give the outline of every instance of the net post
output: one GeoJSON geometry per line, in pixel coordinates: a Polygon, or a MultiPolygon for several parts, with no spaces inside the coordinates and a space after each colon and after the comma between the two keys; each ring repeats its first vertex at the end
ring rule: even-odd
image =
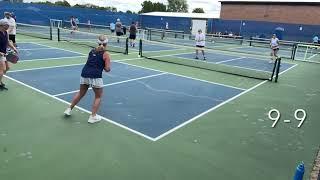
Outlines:
{"type": "Polygon", "coordinates": [[[309,46],[307,46],[304,56],[304,59],[302,60],[306,60],[307,58],[307,57],[309,46]]]}
{"type": "Polygon", "coordinates": [[[58,40],[58,42],[61,41],[60,36],[60,28],[57,28],[58,40]]]}
{"type": "Polygon", "coordinates": [[[240,40],[240,45],[243,45],[243,37],[238,38],[240,39],[239,42],[240,40]]]}
{"type": "Polygon", "coordinates": [[[148,35],[150,42],[152,40],[151,35],[151,30],[150,29],[146,30],[148,31],[148,35]]]}
{"type": "Polygon", "coordinates": [[[269,80],[272,81],[275,74],[276,69],[277,65],[277,63],[278,59],[276,59],[274,63],[273,70],[272,69],[272,74],[269,80]]]}
{"type": "Polygon", "coordinates": [[[161,35],[161,39],[163,40],[165,36],[165,29],[163,29],[161,35]]]}
{"type": "Polygon", "coordinates": [[[126,45],[124,54],[128,55],[129,52],[128,51],[129,47],[128,49],[129,40],[127,36],[126,41],[126,45]]]}
{"type": "Polygon", "coordinates": [[[295,60],[295,57],[298,46],[298,43],[294,43],[292,53],[292,58],[290,59],[295,60]]]}
{"type": "Polygon", "coordinates": [[[252,46],[252,43],[253,37],[250,37],[249,44],[249,46],[252,46]]]}
{"type": "Polygon", "coordinates": [[[139,57],[142,57],[142,39],[140,39],[139,42],[139,57]]]}
{"type": "Polygon", "coordinates": [[[278,82],[278,78],[280,70],[281,62],[281,58],[277,58],[277,62],[276,60],[277,64],[276,68],[277,67],[276,69],[276,73],[275,82],[277,83],[278,82]]]}
{"type": "Polygon", "coordinates": [[[54,40],[53,39],[52,26],[50,24],[49,34],[50,32],[50,40],[54,40]]]}

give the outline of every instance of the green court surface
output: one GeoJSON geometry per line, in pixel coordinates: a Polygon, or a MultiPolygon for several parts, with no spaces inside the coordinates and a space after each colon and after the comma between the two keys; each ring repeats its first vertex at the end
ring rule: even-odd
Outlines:
{"type": "MultiPolygon", "coordinates": [[[[299,61],[283,60],[283,62],[298,64],[280,75],[278,83],[258,80],[200,69],[139,58],[137,52],[132,52],[128,55],[116,54],[111,55],[113,60],[194,78],[246,89],[245,93],[161,138],[152,141],[106,121],[91,125],[87,123],[89,114],[79,109],[75,109],[71,118],[64,118],[63,113],[67,104],[43,93],[8,78],[3,78],[9,91],[0,91],[0,180],[38,180],[42,179],[51,180],[63,179],[74,180],[102,179],[117,180],[140,180],[144,179],[153,180],[213,180],[217,179],[260,180],[279,180],[292,179],[297,165],[303,160],[306,169],[304,177],[308,179],[320,146],[319,133],[320,123],[319,119],[320,115],[319,107],[320,103],[320,64],[299,61]],[[281,117],[276,127],[271,128],[273,121],[268,119],[268,113],[272,108],[280,111],[281,117]],[[298,128],[299,121],[295,120],[294,113],[298,108],[306,111],[307,117],[302,126],[298,128]],[[284,120],[291,120],[291,123],[284,123],[284,120]]],[[[21,62],[12,66],[11,71],[77,64],[85,64],[88,48],[66,43],[39,39],[18,35],[18,42],[36,42],[40,44],[81,53],[84,57],[21,62]]],[[[172,53],[167,50],[159,55],[172,53]]],[[[107,97],[109,92],[105,90],[103,95],[107,97]]],[[[223,51],[219,53],[238,54],[223,51]]],[[[269,58],[263,56],[259,58],[269,58]]]]}

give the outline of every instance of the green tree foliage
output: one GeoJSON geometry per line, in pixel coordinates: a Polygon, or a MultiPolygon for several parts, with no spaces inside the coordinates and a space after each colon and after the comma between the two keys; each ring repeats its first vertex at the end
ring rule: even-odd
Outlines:
{"type": "Polygon", "coordinates": [[[54,5],[54,3],[47,1],[43,2],[32,2],[30,3],[39,4],[43,4],[50,5],[54,5]]]}
{"type": "Polygon", "coordinates": [[[205,13],[203,9],[204,8],[197,8],[193,9],[192,13],[205,13]]]}
{"type": "Polygon", "coordinates": [[[77,4],[72,7],[83,8],[89,8],[103,10],[112,11],[116,12],[118,10],[114,7],[102,7],[98,6],[88,3],[86,4],[77,4]]]}
{"type": "Polygon", "coordinates": [[[53,4],[60,6],[71,7],[71,5],[65,0],[63,1],[57,1],[53,4]]]}
{"type": "Polygon", "coordinates": [[[167,9],[168,12],[188,12],[188,5],[186,0],[168,0],[168,4],[167,9]]]}
{"type": "Polygon", "coordinates": [[[33,3],[39,4],[54,5],[69,7],[84,8],[89,8],[103,10],[115,12],[117,12],[117,9],[114,7],[102,7],[94,5],[89,3],[85,4],[77,4],[73,6],[72,6],[65,0],[63,1],[58,1],[54,3],[48,1],[44,2],[30,2],[33,3]]]}
{"type": "Polygon", "coordinates": [[[167,10],[166,4],[165,6],[163,3],[157,2],[158,3],[154,3],[154,11],[162,12],[166,12],[167,10]]]}
{"type": "Polygon", "coordinates": [[[166,5],[165,5],[162,3],[156,2],[158,3],[152,3],[152,2],[148,0],[149,1],[145,1],[141,4],[142,6],[141,12],[140,10],[139,13],[144,13],[157,11],[162,12],[166,12],[166,5]]]}

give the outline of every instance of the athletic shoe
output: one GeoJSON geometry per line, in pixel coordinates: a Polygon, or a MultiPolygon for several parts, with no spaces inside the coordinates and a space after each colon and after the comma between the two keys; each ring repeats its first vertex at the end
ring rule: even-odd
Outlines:
{"type": "Polygon", "coordinates": [[[101,117],[97,115],[95,116],[90,115],[89,120],[88,118],[88,123],[92,123],[91,124],[101,121],[101,117]]]}
{"type": "Polygon", "coordinates": [[[206,57],[203,57],[204,62],[206,59],[206,57]]]}
{"type": "Polygon", "coordinates": [[[197,57],[195,57],[195,59],[200,59],[197,57]]]}
{"type": "Polygon", "coordinates": [[[0,86],[0,90],[8,90],[8,88],[6,88],[4,83],[1,83],[0,86]]]}
{"type": "Polygon", "coordinates": [[[70,112],[72,111],[70,107],[68,108],[64,111],[65,116],[66,115],[67,116],[71,116],[72,113],[70,112]]]}

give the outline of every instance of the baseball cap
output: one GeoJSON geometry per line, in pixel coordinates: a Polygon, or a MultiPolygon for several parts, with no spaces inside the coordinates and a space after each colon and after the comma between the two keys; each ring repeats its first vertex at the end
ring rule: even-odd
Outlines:
{"type": "Polygon", "coordinates": [[[2,26],[9,25],[8,21],[4,19],[1,19],[0,22],[0,26],[2,26]]]}

